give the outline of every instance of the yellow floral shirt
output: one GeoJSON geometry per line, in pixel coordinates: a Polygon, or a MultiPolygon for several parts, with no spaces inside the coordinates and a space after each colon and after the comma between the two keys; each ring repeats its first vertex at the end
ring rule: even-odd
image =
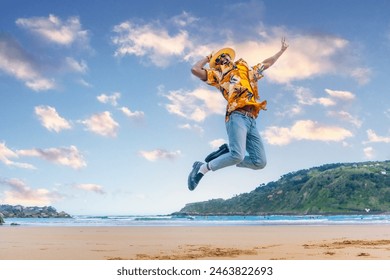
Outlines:
{"type": "Polygon", "coordinates": [[[219,89],[224,97],[228,102],[226,112],[226,121],[228,121],[230,114],[234,111],[247,105],[250,105],[254,107],[254,114],[257,119],[260,110],[266,110],[266,100],[260,102],[257,83],[263,76],[262,71],[263,64],[260,63],[250,68],[242,58],[234,63],[230,63],[229,65],[219,65],[214,69],[207,69],[207,83],[219,89]]]}

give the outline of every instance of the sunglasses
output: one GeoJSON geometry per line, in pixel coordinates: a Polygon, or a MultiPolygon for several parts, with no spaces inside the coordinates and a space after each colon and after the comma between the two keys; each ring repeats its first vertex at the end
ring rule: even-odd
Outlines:
{"type": "Polygon", "coordinates": [[[217,57],[215,61],[215,63],[219,64],[220,63],[222,58],[224,58],[228,56],[228,54],[223,53],[217,57]]]}

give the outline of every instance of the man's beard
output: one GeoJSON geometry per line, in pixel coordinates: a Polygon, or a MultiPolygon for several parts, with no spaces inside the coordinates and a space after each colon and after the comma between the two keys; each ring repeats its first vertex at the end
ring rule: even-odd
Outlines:
{"type": "Polygon", "coordinates": [[[218,65],[219,70],[223,73],[221,74],[225,74],[233,69],[233,63],[231,62],[226,63],[228,64],[218,65]]]}

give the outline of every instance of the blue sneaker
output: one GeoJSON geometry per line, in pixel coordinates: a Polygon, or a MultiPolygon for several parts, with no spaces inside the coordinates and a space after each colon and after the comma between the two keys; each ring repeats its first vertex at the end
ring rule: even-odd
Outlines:
{"type": "Polygon", "coordinates": [[[202,179],[203,175],[203,174],[199,172],[200,168],[203,164],[202,162],[198,162],[198,161],[193,164],[193,168],[188,178],[188,189],[191,191],[193,191],[197,186],[200,180],[202,179]]]}
{"type": "Polygon", "coordinates": [[[218,150],[211,153],[205,158],[205,162],[207,162],[207,163],[216,158],[224,154],[229,152],[229,148],[227,144],[226,143],[222,145],[221,145],[218,150]]]}

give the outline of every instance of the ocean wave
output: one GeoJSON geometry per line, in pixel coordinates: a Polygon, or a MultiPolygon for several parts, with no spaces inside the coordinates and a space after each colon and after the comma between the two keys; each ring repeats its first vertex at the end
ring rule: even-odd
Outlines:
{"type": "Polygon", "coordinates": [[[95,216],[81,215],[79,216],[74,216],[70,219],[39,218],[12,218],[6,219],[5,225],[17,224],[24,226],[221,226],[226,225],[243,226],[247,225],[256,226],[279,225],[332,225],[375,224],[390,224],[390,215],[344,215],[324,216],[320,215],[312,216],[292,216],[280,215],[258,216],[182,216],[160,215],[131,215],[127,216],[113,215],[107,215],[95,216]]]}

